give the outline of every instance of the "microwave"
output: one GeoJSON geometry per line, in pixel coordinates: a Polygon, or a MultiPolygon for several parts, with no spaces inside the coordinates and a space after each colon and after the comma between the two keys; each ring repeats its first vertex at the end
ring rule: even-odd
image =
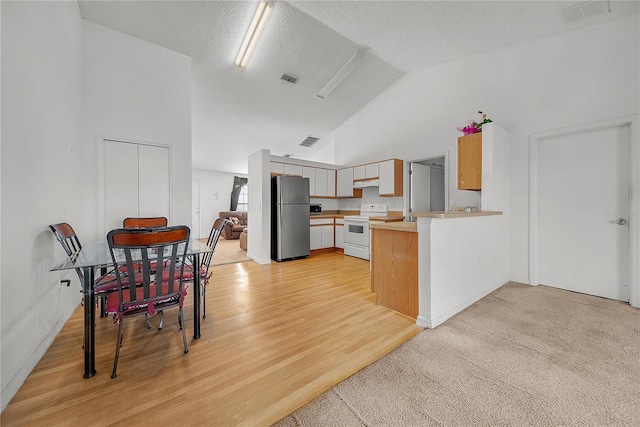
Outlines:
{"type": "Polygon", "coordinates": [[[310,207],[310,214],[313,215],[318,215],[322,214],[322,205],[320,204],[311,204],[310,207]]]}

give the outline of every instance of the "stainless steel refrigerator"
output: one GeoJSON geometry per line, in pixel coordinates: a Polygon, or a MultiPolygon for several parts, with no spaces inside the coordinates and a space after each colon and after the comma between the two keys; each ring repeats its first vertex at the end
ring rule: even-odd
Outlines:
{"type": "Polygon", "coordinates": [[[310,253],[310,216],[309,178],[286,176],[271,177],[271,259],[279,262],[294,259],[308,257],[310,253]]]}

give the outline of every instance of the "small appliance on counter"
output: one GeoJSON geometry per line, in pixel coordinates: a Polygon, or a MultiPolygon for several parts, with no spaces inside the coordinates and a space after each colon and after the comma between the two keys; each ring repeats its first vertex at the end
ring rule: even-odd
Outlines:
{"type": "Polygon", "coordinates": [[[311,204],[310,207],[310,215],[321,215],[322,213],[322,204],[311,204]]]}

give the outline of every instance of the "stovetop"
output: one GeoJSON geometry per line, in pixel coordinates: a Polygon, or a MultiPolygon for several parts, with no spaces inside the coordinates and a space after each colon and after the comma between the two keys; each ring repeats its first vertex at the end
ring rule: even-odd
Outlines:
{"type": "Polygon", "coordinates": [[[362,204],[360,210],[360,215],[349,216],[345,216],[345,219],[351,219],[349,218],[358,219],[368,219],[369,217],[386,216],[388,212],[388,205],[384,204],[362,204]]]}

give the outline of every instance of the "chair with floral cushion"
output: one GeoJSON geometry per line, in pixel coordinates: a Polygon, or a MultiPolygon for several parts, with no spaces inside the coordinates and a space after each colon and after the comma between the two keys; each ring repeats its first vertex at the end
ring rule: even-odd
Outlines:
{"type": "Polygon", "coordinates": [[[186,288],[184,274],[190,231],[186,226],[165,227],[167,228],[118,229],[110,231],[106,237],[115,269],[124,264],[127,274],[117,274],[117,291],[110,294],[107,298],[107,312],[115,314],[118,330],[114,363],[111,377],[116,379],[120,349],[123,341],[124,331],[123,327],[124,319],[136,315],[152,315],[157,311],[162,312],[167,309],[177,307],[179,327],[182,331],[184,353],[189,352],[184,325],[183,302],[186,295],[186,288]],[[139,268],[141,268],[141,281],[138,287],[127,287],[124,280],[127,276],[136,275],[139,268]]]}

